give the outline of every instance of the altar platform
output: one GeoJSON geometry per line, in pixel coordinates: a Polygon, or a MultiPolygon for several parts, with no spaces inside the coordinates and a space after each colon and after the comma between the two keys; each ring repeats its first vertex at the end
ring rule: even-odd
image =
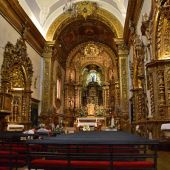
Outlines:
{"type": "Polygon", "coordinates": [[[55,137],[49,137],[45,138],[42,140],[37,140],[27,141],[30,143],[34,143],[53,144],[95,144],[99,144],[118,145],[122,145],[127,144],[125,145],[132,144],[138,144],[138,145],[142,144],[147,145],[158,144],[158,141],[156,140],[150,140],[140,136],[126,132],[120,131],[103,131],[99,132],[93,131],[89,131],[91,132],[81,132],[70,134],[64,134],[58,135],[55,137]]]}

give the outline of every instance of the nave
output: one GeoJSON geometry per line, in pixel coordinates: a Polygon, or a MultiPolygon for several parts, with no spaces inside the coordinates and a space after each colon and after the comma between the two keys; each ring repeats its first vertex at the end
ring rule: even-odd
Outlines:
{"type": "Polygon", "coordinates": [[[163,154],[163,158],[158,158],[158,167],[168,168],[168,164],[162,162],[165,153],[160,150],[169,146],[170,140],[170,38],[170,0],[63,0],[0,0],[0,118],[0,131],[4,133],[14,132],[14,134],[18,132],[23,133],[48,132],[49,135],[53,134],[58,135],[62,133],[69,134],[75,134],[85,132],[122,132],[130,133],[151,140],[159,141],[158,149],[158,153],[163,154]]]}

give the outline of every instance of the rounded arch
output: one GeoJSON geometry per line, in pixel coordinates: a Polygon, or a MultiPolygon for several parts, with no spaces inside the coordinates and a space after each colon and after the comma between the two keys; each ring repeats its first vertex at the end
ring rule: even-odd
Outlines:
{"type": "MultiPolygon", "coordinates": [[[[123,36],[123,28],[119,20],[113,15],[109,12],[103,9],[99,8],[95,16],[93,16],[93,18],[102,22],[108,26],[112,31],[115,31],[117,38],[122,38],[123,36]]],[[[48,30],[46,35],[46,39],[47,41],[51,41],[60,34],[61,31],[64,26],[70,23],[74,20],[76,20],[76,18],[70,18],[70,15],[66,13],[61,15],[57,18],[55,20],[51,25],[48,30]]]]}
{"type": "MultiPolygon", "coordinates": [[[[77,46],[70,52],[66,61],[66,67],[67,69],[74,63],[74,66],[77,71],[77,72],[81,73],[82,69],[88,65],[90,64],[94,64],[98,66],[102,69],[102,72],[104,77],[104,81],[108,81],[108,72],[111,66],[114,71],[114,75],[113,73],[114,79],[114,80],[118,80],[119,71],[118,66],[118,55],[108,46],[104,44],[96,42],[88,41],[90,42],[87,42],[80,44],[77,46]],[[89,44],[94,44],[100,49],[102,49],[103,50],[99,53],[106,53],[106,57],[108,57],[104,59],[102,58],[98,60],[97,56],[93,58],[95,59],[89,60],[84,58],[86,58],[84,52],[83,54],[84,48],[89,44]],[[108,60],[109,57],[110,62],[106,61],[108,60]],[[76,62],[75,64],[74,60],[76,60],[76,62]],[[106,64],[104,63],[105,61],[106,63],[106,64]],[[77,62],[78,64],[76,65],[77,62]],[[76,58],[75,57],[76,55],[76,58]]],[[[79,79],[79,76],[76,78],[79,79]]]]}
{"type": "Polygon", "coordinates": [[[95,42],[89,41],[87,42],[85,42],[78,45],[72,50],[71,51],[68,56],[66,63],[66,68],[76,54],[79,52],[80,52],[81,48],[82,50],[84,46],[89,43],[93,43],[97,45],[97,46],[104,47],[105,51],[106,52],[107,52],[112,59],[112,61],[115,61],[115,64],[116,62],[115,60],[118,58],[118,54],[112,49],[108,46],[99,42],[95,42]]]}

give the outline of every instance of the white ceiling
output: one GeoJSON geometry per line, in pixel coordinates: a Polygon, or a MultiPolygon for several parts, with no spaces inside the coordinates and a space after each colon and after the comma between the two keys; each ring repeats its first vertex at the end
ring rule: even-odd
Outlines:
{"type": "MultiPolygon", "coordinates": [[[[63,8],[66,2],[71,0],[18,0],[20,4],[30,18],[44,37],[45,37],[48,30],[50,26],[57,17],[63,13],[63,8]]],[[[97,3],[99,7],[104,9],[108,11],[117,17],[117,18],[124,27],[124,23],[126,15],[126,11],[128,3],[128,0],[90,0],[97,3]]],[[[73,0],[71,1],[76,2],[82,1],[84,0],[73,0]]]]}

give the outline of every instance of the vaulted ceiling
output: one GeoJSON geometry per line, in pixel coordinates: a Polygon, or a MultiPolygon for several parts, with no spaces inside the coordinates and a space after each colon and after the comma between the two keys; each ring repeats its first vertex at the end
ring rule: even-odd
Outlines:
{"type": "Polygon", "coordinates": [[[84,21],[85,20],[81,19],[71,23],[64,28],[61,32],[58,38],[58,40],[60,47],[63,47],[64,51],[68,52],[72,49],[77,45],[88,41],[94,41],[103,43],[108,45],[111,47],[113,44],[113,40],[116,36],[106,25],[99,21],[91,19],[88,19],[84,21]]]}
{"type": "MultiPolygon", "coordinates": [[[[66,3],[72,1],[73,3],[81,1],[84,1],[82,0],[18,0],[20,4],[25,11],[44,37],[45,37],[48,30],[50,26],[56,18],[62,14],[63,13],[63,9],[66,3]]],[[[91,0],[92,2],[96,2],[100,8],[104,9],[111,13],[112,14],[119,20],[123,27],[126,15],[126,11],[128,3],[128,0],[91,0]]]]}
{"type": "Polygon", "coordinates": [[[47,37],[49,31],[54,24],[55,23],[60,23],[61,26],[60,29],[56,29],[55,33],[51,40],[53,40],[56,42],[57,56],[61,64],[65,66],[68,55],[73,48],[82,43],[90,41],[98,42],[107,45],[114,50],[114,38],[118,38],[117,30],[109,24],[115,25],[119,25],[123,28],[125,20],[127,7],[128,3],[128,0],[85,0],[88,1],[95,2],[97,5],[97,7],[104,11],[107,11],[114,19],[109,19],[105,15],[105,20],[101,19],[98,15],[95,16],[91,15],[86,18],[80,17],[74,18],[70,18],[68,22],[61,22],[60,17],[65,15],[64,10],[63,10],[67,1],[68,4],[83,1],[84,0],[18,0],[19,3],[43,36],[49,41],[47,37]],[[57,22],[56,21],[57,18],[57,22]]]}

